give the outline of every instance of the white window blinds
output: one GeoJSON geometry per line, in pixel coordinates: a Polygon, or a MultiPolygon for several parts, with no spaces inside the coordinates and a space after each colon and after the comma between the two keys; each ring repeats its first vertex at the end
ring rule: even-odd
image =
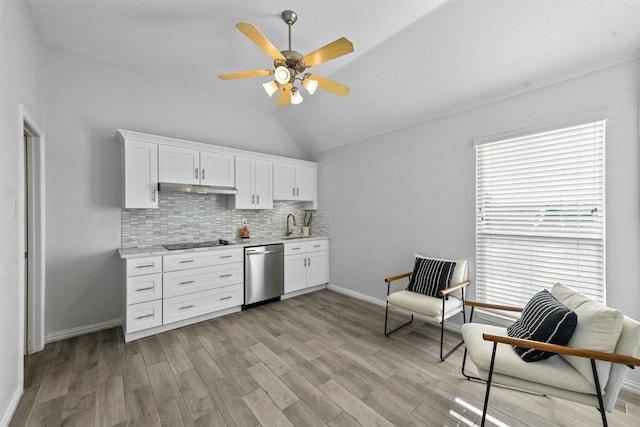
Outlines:
{"type": "Polygon", "coordinates": [[[488,143],[476,146],[476,232],[477,298],[481,301],[509,305],[524,306],[531,296],[543,288],[549,288],[559,281],[604,304],[604,159],[605,121],[590,123],[488,143]]]}

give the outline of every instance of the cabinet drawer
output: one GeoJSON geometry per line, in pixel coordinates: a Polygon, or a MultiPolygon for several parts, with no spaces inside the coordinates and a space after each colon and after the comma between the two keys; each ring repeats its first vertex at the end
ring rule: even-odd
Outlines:
{"type": "Polygon", "coordinates": [[[126,306],[126,333],[131,333],[137,331],[162,325],[162,300],[157,300],[153,301],[147,302],[126,306]]]}
{"type": "Polygon", "coordinates": [[[161,255],[156,257],[138,258],[130,258],[126,259],[126,266],[127,276],[136,276],[145,274],[162,273],[162,259],[161,255]]]}
{"type": "Polygon", "coordinates": [[[231,250],[220,250],[208,251],[204,253],[186,253],[164,256],[164,271],[175,271],[203,267],[233,263],[243,261],[243,253],[242,249],[233,249],[231,250]]]}
{"type": "Polygon", "coordinates": [[[328,249],[328,240],[313,240],[315,241],[311,241],[307,242],[307,252],[324,251],[328,249]]]}
{"type": "Polygon", "coordinates": [[[163,294],[165,298],[201,291],[213,289],[240,283],[243,283],[243,263],[238,263],[230,264],[171,272],[163,274],[163,294]]]}
{"type": "Polygon", "coordinates": [[[163,301],[164,318],[163,323],[167,324],[181,320],[210,313],[224,309],[241,305],[243,301],[243,283],[211,290],[198,292],[165,299],[163,301]]]}
{"type": "Polygon", "coordinates": [[[127,298],[126,303],[127,305],[150,301],[162,298],[162,273],[155,273],[157,274],[152,274],[130,277],[127,278],[127,298]]]}
{"type": "Polygon", "coordinates": [[[307,249],[307,242],[297,242],[293,243],[285,243],[284,246],[284,255],[287,256],[287,255],[302,254],[306,253],[307,249]]]}

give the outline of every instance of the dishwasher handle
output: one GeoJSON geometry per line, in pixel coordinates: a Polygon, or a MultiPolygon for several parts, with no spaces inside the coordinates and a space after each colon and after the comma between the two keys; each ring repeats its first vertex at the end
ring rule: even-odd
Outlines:
{"type": "Polygon", "coordinates": [[[263,251],[253,251],[247,250],[246,253],[248,255],[263,255],[267,254],[283,252],[282,250],[263,251]]]}

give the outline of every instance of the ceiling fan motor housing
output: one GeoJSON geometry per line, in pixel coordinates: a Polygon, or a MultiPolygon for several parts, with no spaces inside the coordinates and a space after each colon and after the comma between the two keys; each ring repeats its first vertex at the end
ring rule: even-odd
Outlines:
{"type": "Polygon", "coordinates": [[[278,61],[274,61],[274,65],[277,67],[281,65],[286,67],[290,69],[293,78],[296,73],[303,73],[306,68],[306,66],[302,60],[304,55],[296,51],[290,50],[284,50],[280,52],[286,58],[286,62],[278,61]]]}

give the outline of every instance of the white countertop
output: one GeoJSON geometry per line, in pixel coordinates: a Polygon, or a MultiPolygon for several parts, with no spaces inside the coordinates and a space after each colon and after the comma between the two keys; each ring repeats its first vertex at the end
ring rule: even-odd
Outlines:
{"type": "Polygon", "coordinates": [[[303,241],[321,240],[328,239],[328,236],[317,236],[301,237],[297,236],[293,238],[277,237],[260,237],[245,239],[230,240],[231,245],[222,245],[206,248],[199,248],[179,250],[168,250],[162,246],[156,247],[118,249],[120,257],[124,259],[129,258],[134,258],[184,253],[193,252],[202,252],[229,249],[271,244],[288,243],[303,241]]]}

